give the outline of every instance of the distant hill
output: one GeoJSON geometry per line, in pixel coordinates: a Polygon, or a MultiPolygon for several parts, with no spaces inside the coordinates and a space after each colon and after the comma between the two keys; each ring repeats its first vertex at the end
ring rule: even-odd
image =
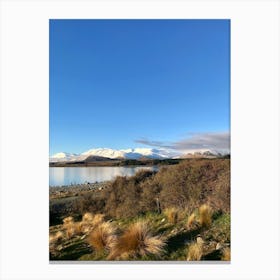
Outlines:
{"type": "Polygon", "coordinates": [[[106,161],[110,161],[115,160],[110,158],[98,156],[89,156],[83,161],[88,163],[93,162],[99,162],[106,161]]]}

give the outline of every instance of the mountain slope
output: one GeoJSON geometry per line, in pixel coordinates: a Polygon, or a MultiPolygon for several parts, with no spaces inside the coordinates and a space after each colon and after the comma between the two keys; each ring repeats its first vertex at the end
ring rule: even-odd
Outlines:
{"type": "Polygon", "coordinates": [[[87,161],[85,160],[94,161],[95,158],[97,162],[98,161],[114,159],[140,159],[144,158],[149,159],[185,158],[200,157],[216,157],[222,155],[216,151],[211,151],[206,149],[202,150],[191,150],[183,153],[175,152],[167,149],[141,148],[120,149],[120,150],[108,148],[97,148],[95,149],[91,149],[82,153],[78,155],[77,154],[61,152],[54,155],[50,157],[50,162],[60,162],[87,161]]]}

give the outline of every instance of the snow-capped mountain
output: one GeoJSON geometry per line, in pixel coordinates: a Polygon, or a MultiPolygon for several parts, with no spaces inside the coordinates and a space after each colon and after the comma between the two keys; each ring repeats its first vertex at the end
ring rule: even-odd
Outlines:
{"type": "Polygon", "coordinates": [[[172,156],[170,151],[165,150],[163,149],[141,148],[129,149],[115,150],[108,148],[99,148],[97,149],[91,149],[81,154],[84,156],[89,156],[91,155],[105,157],[113,159],[121,158],[128,159],[138,159],[143,157],[152,158],[159,158],[157,159],[165,158],[169,158],[172,156]]]}
{"type": "Polygon", "coordinates": [[[219,156],[226,153],[221,153],[217,151],[207,149],[183,151],[179,152],[175,152],[171,150],[160,148],[161,149],[148,148],[144,148],[122,149],[118,150],[109,148],[98,148],[94,149],[91,149],[80,154],[66,153],[64,152],[58,153],[50,157],[50,162],[56,162],[79,161],[83,161],[90,157],[96,157],[107,159],[139,159],[144,158],[155,159],[178,158],[205,157],[212,157],[219,156]]]}
{"type": "Polygon", "coordinates": [[[69,161],[78,156],[79,155],[72,153],[61,152],[57,153],[51,156],[49,160],[51,162],[58,162],[69,161]]]}
{"type": "Polygon", "coordinates": [[[178,155],[173,152],[169,151],[165,149],[140,148],[130,149],[126,149],[116,150],[108,148],[98,148],[96,149],[91,149],[87,151],[80,154],[80,155],[62,152],[63,153],[58,153],[50,157],[50,162],[76,161],[82,161],[90,156],[94,156],[107,158],[114,159],[139,159],[144,157],[146,158],[157,159],[172,158],[178,155]]]}

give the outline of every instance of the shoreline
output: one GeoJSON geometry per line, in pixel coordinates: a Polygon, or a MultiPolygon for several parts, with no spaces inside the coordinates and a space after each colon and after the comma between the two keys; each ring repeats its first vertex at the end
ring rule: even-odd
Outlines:
{"type": "Polygon", "coordinates": [[[100,182],[91,183],[77,184],[70,185],[56,186],[49,186],[49,198],[52,199],[56,199],[68,197],[74,197],[86,192],[93,191],[101,191],[106,188],[108,187],[111,182],[112,181],[104,181],[100,182]]]}

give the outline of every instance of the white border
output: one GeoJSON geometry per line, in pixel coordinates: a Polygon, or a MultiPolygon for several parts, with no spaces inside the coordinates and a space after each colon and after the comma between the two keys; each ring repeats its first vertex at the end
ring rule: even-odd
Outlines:
{"type": "Polygon", "coordinates": [[[1,168],[1,264],[0,271],[2,279],[163,279],[279,279],[279,174],[279,49],[279,2],[267,0],[263,1],[211,1],[76,1],[19,1],[7,0],[1,2],[1,168]],[[152,265],[127,264],[119,265],[59,265],[49,264],[48,257],[48,167],[48,160],[48,18],[231,18],[231,26],[232,80],[231,95],[232,211],[232,261],[230,265],[165,265],[156,264],[152,265]]]}

